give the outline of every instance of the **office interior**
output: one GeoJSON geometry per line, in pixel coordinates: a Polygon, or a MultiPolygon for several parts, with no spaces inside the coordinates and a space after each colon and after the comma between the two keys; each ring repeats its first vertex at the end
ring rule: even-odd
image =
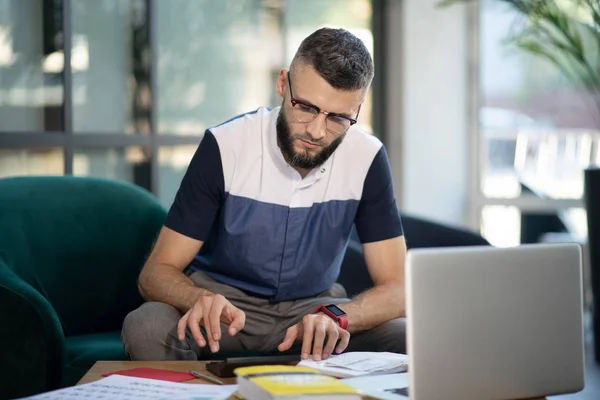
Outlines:
{"type": "MultiPolygon", "coordinates": [[[[148,191],[168,210],[188,165],[206,129],[235,116],[263,106],[277,107],[281,101],[274,88],[280,69],[288,66],[301,40],[321,26],[346,28],[365,42],[375,61],[375,80],[360,113],[359,126],[381,139],[386,146],[392,169],[397,203],[402,214],[478,235],[495,247],[508,247],[531,243],[578,242],[584,250],[587,374],[585,391],[556,398],[589,399],[600,397],[600,372],[594,351],[593,306],[593,270],[600,268],[600,255],[590,254],[600,250],[600,213],[593,222],[590,215],[589,192],[600,190],[597,169],[600,165],[600,79],[581,82],[544,57],[517,45],[515,35],[527,25],[528,17],[503,0],[459,1],[446,5],[437,0],[0,0],[0,180],[25,176],[67,175],[104,178],[131,183],[148,191]]],[[[575,1],[555,1],[565,17],[600,28],[589,9],[575,1]]],[[[595,52],[589,62],[600,73],[600,58],[595,52]]]]}

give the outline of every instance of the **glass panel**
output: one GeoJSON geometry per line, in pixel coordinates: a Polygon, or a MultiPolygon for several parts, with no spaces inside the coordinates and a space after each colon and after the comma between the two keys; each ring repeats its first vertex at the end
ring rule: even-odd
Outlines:
{"type": "Polygon", "coordinates": [[[181,134],[202,135],[206,128],[224,121],[236,115],[264,106],[276,105],[275,79],[282,65],[283,47],[281,43],[280,14],[282,1],[233,0],[171,0],[167,1],[157,1],[158,60],[158,132],[164,134],[181,134]]]}
{"type": "Polygon", "coordinates": [[[521,214],[519,208],[512,206],[486,206],[482,208],[481,217],[481,233],[494,247],[508,247],[520,245],[520,220],[521,214]]]}
{"type": "Polygon", "coordinates": [[[569,208],[567,209],[559,210],[558,215],[565,226],[569,234],[573,240],[582,243],[587,241],[588,228],[587,221],[587,214],[585,208],[569,208]]]}
{"type": "MultiPolygon", "coordinates": [[[[304,38],[321,27],[344,28],[351,32],[362,40],[373,56],[373,37],[371,28],[372,14],[371,0],[331,0],[327,1],[317,0],[287,0],[286,5],[286,56],[285,63],[286,67],[290,64],[297,49],[304,38]]],[[[372,90],[370,90],[365,101],[362,106],[357,126],[359,126],[368,132],[373,132],[372,125],[372,90]]]]}
{"type": "Polygon", "coordinates": [[[600,137],[600,113],[588,91],[583,87],[574,85],[557,68],[541,57],[536,57],[518,48],[508,40],[512,32],[522,26],[523,19],[512,7],[500,2],[487,0],[482,2],[480,9],[480,84],[481,102],[479,110],[479,120],[482,137],[483,158],[481,189],[486,197],[514,198],[529,190],[545,198],[580,198],[582,193],[581,169],[591,163],[596,162],[591,143],[600,137]]]}
{"type": "Polygon", "coordinates": [[[164,207],[170,208],[179,187],[182,179],[197,148],[195,145],[185,146],[161,147],[158,151],[158,196],[159,200],[164,207]]]}
{"type": "Polygon", "coordinates": [[[150,188],[150,171],[148,151],[140,147],[130,147],[126,148],[96,149],[77,149],[74,151],[73,164],[73,174],[77,175],[92,176],[123,180],[146,188],[150,188]]]}
{"type": "Polygon", "coordinates": [[[516,140],[510,135],[503,137],[499,135],[495,136],[490,135],[483,145],[485,146],[482,150],[484,156],[480,158],[483,164],[484,174],[481,183],[481,190],[485,197],[508,198],[514,198],[520,196],[521,192],[521,185],[515,174],[514,167],[516,140]]]}
{"type": "Polygon", "coordinates": [[[575,199],[583,197],[583,170],[593,162],[593,147],[594,141],[600,141],[600,132],[594,132],[560,129],[562,130],[548,130],[522,131],[518,133],[514,168],[517,176],[524,187],[541,197],[557,199],[575,199]]]}
{"type": "Polygon", "coordinates": [[[587,220],[585,208],[567,208],[553,211],[537,212],[521,212],[521,242],[526,243],[549,242],[575,242],[583,244],[587,242],[587,220]]]}
{"type": "Polygon", "coordinates": [[[73,105],[73,127],[75,132],[114,133],[149,133],[149,109],[150,103],[148,50],[148,20],[145,0],[72,0],[72,24],[73,28],[72,49],[73,105]]]}
{"type": "Polygon", "coordinates": [[[23,175],[62,175],[64,172],[64,160],[62,150],[54,148],[38,148],[34,149],[0,149],[0,177],[16,176],[23,175]]]}
{"type": "Polygon", "coordinates": [[[63,67],[64,61],[62,45],[62,0],[0,0],[0,131],[61,131],[63,127],[62,107],[63,99],[63,67]]]}

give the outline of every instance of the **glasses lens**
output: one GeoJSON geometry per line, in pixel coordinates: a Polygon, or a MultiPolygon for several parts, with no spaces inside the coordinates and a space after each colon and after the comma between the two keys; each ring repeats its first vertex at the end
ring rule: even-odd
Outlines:
{"type": "Polygon", "coordinates": [[[307,106],[299,103],[297,103],[292,107],[293,117],[299,122],[310,122],[314,120],[319,113],[316,109],[307,106]]]}
{"type": "Polygon", "coordinates": [[[333,116],[328,116],[327,120],[327,129],[335,133],[342,133],[349,129],[350,125],[350,121],[344,118],[333,116]]]}

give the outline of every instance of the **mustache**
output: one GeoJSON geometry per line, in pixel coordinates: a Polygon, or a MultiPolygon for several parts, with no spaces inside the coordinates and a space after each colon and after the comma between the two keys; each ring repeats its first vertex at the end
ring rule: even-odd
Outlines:
{"type": "Polygon", "coordinates": [[[303,134],[294,134],[292,139],[299,139],[301,140],[317,146],[323,146],[323,141],[321,140],[315,141],[311,136],[303,134]]]}

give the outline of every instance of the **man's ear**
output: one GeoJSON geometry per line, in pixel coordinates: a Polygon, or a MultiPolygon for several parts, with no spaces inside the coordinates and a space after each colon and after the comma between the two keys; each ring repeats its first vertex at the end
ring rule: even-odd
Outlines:
{"type": "Polygon", "coordinates": [[[287,77],[288,71],[285,69],[281,69],[276,82],[276,88],[278,95],[282,98],[286,97],[285,96],[285,91],[287,84],[287,77]]]}

